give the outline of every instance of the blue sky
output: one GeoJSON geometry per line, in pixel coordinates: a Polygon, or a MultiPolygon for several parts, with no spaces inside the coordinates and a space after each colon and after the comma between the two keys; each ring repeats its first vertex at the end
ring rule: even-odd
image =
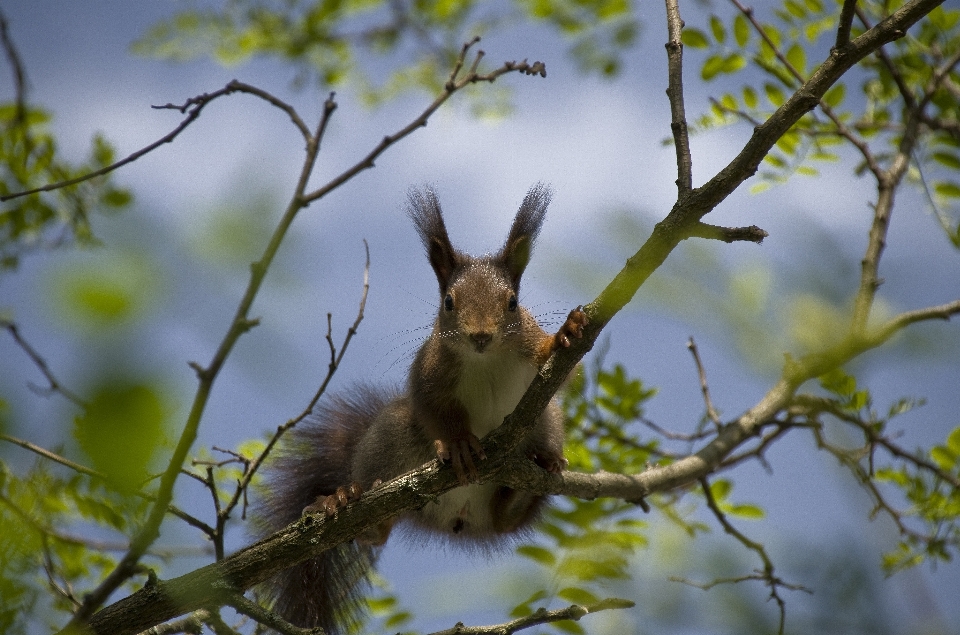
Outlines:
{"type": "MultiPolygon", "coordinates": [[[[501,122],[478,122],[457,102],[378,160],[377,166],[302,213],[254,309],[263,325],[244,337],[216,386],[198,446],[231,445],[263,433],[301,410],[326,368],[325,314],[332,311],[335,332],[343,333],[356,314],[365,238],[371,247],[371,291],[365,320],[336,382],[341,387],[359,379],[398,382],[435,308],[435,281],[401,207],[408,186],[433,182],[439,190],[454,243],[474,253],[497,249],[527,188],[541,180],[557,191],[524,284],[523,302],[546,320],[592,298],[675,201],[674,150],[660,142],[669,135],[662,6],[641,8],[645,22],[640,46],[616,84],[580,76],[558,46],[535,29],[483,41],[489,60],[545,59],[547,79],[507,76],[500,80],[513,90],[516,114],[501,122]],[[624,209],[645,231],[613,233],[614,213],[624,209]]],[[[143,245],[153,261],[174,262],[153,303],[155,318],[118,338],[126,345],[148,347],[180,401],[175,407],[180,421],[194,384],[188,360],[206,361],[223,332],[247,277],[243,261],[206,261],[197,249],[218,213],[247,209],[249,222],[269,227],[296,181],[303,146],[286,116],[247,96],[217,100],[178,140],[119,172],[115,179],[135,192],[135,207],[118,218],[98,219],[96,228],[121,258],[130,245],[143,245]]],[[[175,64],[135,57],[128,45],[152,23],[189,4],[171,1],[82,3],[16,0],[3,5],[29,76],[31,100],[52,111],[60,148],[68,158],[82,159],[93,133],[103,132],[122,157],[169,132],[181,119],[177,113],[149,108],[220,88],[234,77],[270,90],[296,106],[309,124],[317,118],[325,92],[291,87],[294,72],[267,60],[227,69],[204,60],[175,64]]],[[[790,289],[796,277],[819,289],[844,284],[865,243],[872,185],[851,175],[852,162],[845,162],[818,179],[803,179],[758,195],[737,191],[710,216],[717,225],[760,225],[771,234],[763,245],[708,246],[715,263],[738,271],[770,267],[774,294],[790,289]],[[824,254],[844,259],[844,267],[834,267],[824,254]]],[[[771,379],[738,356],[733,337],[706,311],[664,309],[661,296],[645,291],[609,326],[610,358],[661,390],[647,414],[663,426],[689,431],[703,413],[697,378],[684,344],[695,336],[709,373],[714,400],[727,418],[747,409],[763,394],[771,379]]],[[[885,519],[867,524],[868,503],[846,474],[798,434],[771,450],[772,476],[753,465],[736,471],[737,495],[768,507],[768,519],[746,527],[786,560],[799,544],[821,543],[836,547],[859,543],[873,563],[895,543],[895,532],[885,519]]],[[[883,407],[903,395],[926,396],[928,404],[902,419],[906,447],[940,441],[957,423],[960,330],[955,324],[921,327],[929,352],[921,357],[900,346],[888,354],[872,353],[856,368],[883,407]]],[[[894,311],[941,303],[960,297],[960,263],[917,193],[906,189],[898,200],[883,268],[882,300],[894,311]]],[[[73,332],[55,317],[50,280],[91,256],[79,253],[31,256],[16,275],[0,278],[0,311],[9,311],[65,380],[82,386],[89,344],[100,336],[73,332]]],[[[319,185],[366,154],[382,137],[410,121],[430,100],[424,94],[407,95],[382,110],[367,111],[344,89],[312,183],[319,185]]],[[[13,433],[43,443],[55,442],[66,409],[55,403],[39,402],[22,387],[36,375],[9,341],[0,341],[0,358],[18,360],[0,385],[17,396],[13,433]]],[[[960,623],[954,590],[960,587],[960,570],[956,564],[901,575],[882,584],[906,625],[917,624],[906,589],[926,589],[943,625],[960,623]]],[[[454,555],[413,551],[414,568],[402,543],[387,550],[383,573],[415,604],[421,577],[466,569],[484,581],[502,561],[478,565],[454,555]]],[[[693,138],[694,184],[702,183],[735,154],[751,130],[739,125],[693,138]]],[[[722,85],[695,81],[695,53],[688,56],[687,115],[701,113],[722,85]]],[[[655,582],[673,574],[638,556],[638,578],[655,582]]],[[[670,259],[688,262],[702,255],[703,245],[682,245],[670,259]]],[[[177,494],[196,510],[206,509],[200,493],[183,486],[177,494]]],[[[231,538],[235,548],[246,540],[238,530],[231,538]]],[[[10,91],[8,74],[2,74],[0,91],[10,91]]],[[[691,8],[688,25],[704,19],[691,8]]]]}

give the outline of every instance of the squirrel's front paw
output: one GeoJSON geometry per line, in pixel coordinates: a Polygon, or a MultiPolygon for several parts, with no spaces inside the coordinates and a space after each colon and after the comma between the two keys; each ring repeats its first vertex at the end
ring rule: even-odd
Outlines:
{"type": "Polygon", "coordinates": [[[538,466],[547,471],[553,473],[559,473],[566,469],[568,462],[563,456],[562,453],[558,454],[554,453],[533,453],[530,457],[538,466]]]}
{"type": "Polygon", "coordinates": [[[325,496],[324,495],[318,496],[314,502],[303,509],[302,514],[305,515],[323,512],[327,516],[333,516],[340,509],[344,507],[349,503],[357,500],[361,497],[363,490],[359,483],[354,482],[347,486],[343,487],[338,487],[334,494],[325,496]]]}
{"type": "Polygon", "coordinates": [[[445,463],[452,463],[454,470],[461,485],[478,480],[478,473],[472,457],[474,453],[479,460],[484,460],[486,456],[478,438],[469,432],[467,436],[450,440],[438,439],[434,441],[438,459],[445,463]]]}
{"type": "Polygon", "coordinates": [[[588,315],[582,310],[582,306],[579,306],[570,312],[566,320],[554,337],[556,347],[569,347],[571,342],[571,338],[581,339],[583,335],[583,329],[589,322],[588,315]]]}

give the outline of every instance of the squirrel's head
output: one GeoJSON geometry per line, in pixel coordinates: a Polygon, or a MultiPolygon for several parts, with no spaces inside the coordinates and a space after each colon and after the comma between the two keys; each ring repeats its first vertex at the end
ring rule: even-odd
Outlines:
{"type": "Polygon", "coordinates": [[[478,353],[483,353],[517,332],[523,309],[518,302],[520,280],[530,258],[535,240],[542,224],[551,198],[550,189],[538,183],[527,194],[517,213],[504,245],[497,254],[475,258],[457,250],[449,239],[436,191],[429,187],[411,190],[408,199],[408,212],[420,236],[438,281],[441,300],[438,319],[441,336],[478,353]]]}

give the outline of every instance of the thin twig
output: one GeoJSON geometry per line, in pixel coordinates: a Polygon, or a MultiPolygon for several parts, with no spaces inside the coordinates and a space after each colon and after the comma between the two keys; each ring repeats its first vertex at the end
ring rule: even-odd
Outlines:
{"type": "Polygon", "coordinates": [[[316,404],[325,392],[336,371],[339,367],[349,344],[358,331],[359,326],[364,317],[365,307],[369,291],[370,252],[368,243],[364,238],[365,258],[362,291],[357,315],[355,320],[347,332],[341,345],[338,354],[333,344],[329,325],[326,338],[331,349],[331,357],[327,373],[318,389],[308,404],[300,414],[279,426],[261,453],[254,459],[249,461],[232,499],[224,508],[223,515],[228,516],[238,503],[241,493],[245,496],[250,482],[281,437],[291,428],[295,426],[312,412],[316,404]]]}
{"type": "Polygon", "coordinates": [[[713,422],[718,432],[722,427],[722,422],[719,415],[712,402],[707,381],[706,372],[701,359],[695,342],[692,336],[690,336],[687,345],[694,359],[698,374],[701,390],[705,404],[707,417],[713,422]]]}
{"type": "Polygon", "coordinates": [[[416,118],[407,125],[393,134],[385,136],[378,145],[362,159],[323,186],[303,196],[305,206],[321,198],[361,172],[374,167],[376,159],[390,147],[416,130],[425,126],[430,116],[456,92],[468,85],[481,82],[493,82],[502,75],[515,71],[528,75],[546,76],[545,66],[541,61],[530,64],[526,62],[507,62],[501,67],[486,74],[476,73],[476,67],[483,55],[483,51],[478,51],[469,73],[458,79],[457,77],[463,65],[467,53],[472,45],[479,41],[479,36],[463,46],[455,67],[444,87],[444,91],[416,118]]]}
{"type": "Polygon", "coordinates": [[[9,25],[5,15],[0,8],[0,39],[6,56],[11,68],[14,81],[15,96],[14,101],[16,110],[14,120],[18,126],[22,128],[28,151],[25,156],[29,155],[29,149],[32,144],[28,136],[27,117],[27,102],[26,98],[27,88],[27,79],[21,57],[9,33],[9,25]]]}
{"type": "Polygon", "coordinates": [[[763,581],[770,590],[770,597],[778,604],[779,612],[779,625],[778,634],[783,635],[785,626],[786,604],[777,590],[781,587],[793,590],[801,590],[811,593],[808,589],[798,585],[787,584],[775,575],[775,568],[763,545],[750,539],[731,524],[724,513],[719,507],[711,491],[709,482],[706,477],[699,479],[709,509],[726,532],[732,536],[746,548],[756,553],[763,563],[763,570],[757,572],[758,576],[751,576],[723,580],[719,582],[737,582],[752,579],[763,581]]]}
{"type": "Polygon", "coordinates": [[[604,610],[632,608],[636,604],[632,601],[615,598],[610,598],[586,605],[572,605],[565,608],[549,611],[543,608],[538,609],[528,616],[522,617],[503,624],[470,627],[460,623],[452,628],[432,633],[431,635],[509,635],[525,629],[545,624],[568,620],[578,621],[586,615],[604,610]]]}
{"type": "Polygon", "coordinates": [[[0,196],[0,201],[6,201],[33,194],[69,187],[106,174],[135,161],[163,145],[171,142],[198,118],[204,107],[216,98],[236,92],[248,93],[259,97],[286,112],[305,138],[309,139],[310,132],[293,108],[267,92],[234,79],[222,89],[191,98],[179,106],[168,104],[161,106],[154,106],[155,109],[175,109],[187,115],[175,129],[155,142],[134,152],[126,157],[100,169],[81,176],[32,189],[0,196]]]}
{"type": "MultiPolygon", "coordinates": [[[[6,434],[0,433],[0,440],[12,443],[50,460],[65,466],[77,472],[102,481],[109,481],[109,477],[102,473],[72,461],[33,443],[6,434]]],[[[213,528],[173,505],[169,505],[168,512],[204,532],[207,536],[212,536],[213,528]]],[[[155,497],[147,493],[138,491],[135,495],[150,501],[154,501],[155,497]]]]}
{"type": "Polygon", "coordinates": [[[701,222],[696,222],[688,232],[688,236],[716,240],[720,240],[727,243],[738,242],[753,242],[757,244],[762,244],[763,240],[769,236],[768,232],[754,225],[747,227],[736,227],[732,228],[713,225],[701,222]]]}
{"type": "MultiPolygon", "coordinates": [[[[875,52],[875,56],[879,59],[896,84],[906,107],[912,111],[915,107],[916,98],[906,82],[899,67],[893,61],[886,52],[883,47],[879,47],[875,52]]],[[[857,6],[855,12],[858,18],[867,30],[874,28],[868,17],[862,8],[857,6]]]]}
{"type": "Polygon", "coordinates": [[[48,381],[49,387],[45,390],[50,393],[58,393],[81,408],[87,408],[87,403],[75,393],[65,387],[54,375],[43,357],[22,337],[16,324],[4,319],[0,319],[0,327],[6,329],[17,344],[27,355],[48,381]]]}

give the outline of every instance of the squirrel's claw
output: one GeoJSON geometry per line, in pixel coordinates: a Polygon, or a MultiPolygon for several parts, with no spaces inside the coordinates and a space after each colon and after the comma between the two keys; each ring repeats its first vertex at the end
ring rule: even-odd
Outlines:
{"type": "Polygon", "coordinates": [[[465,437],[447,441],[440,439],[434,440],[438,459],[446,464],[451,462],[461,486],[478,480],[478,473],[472,455],[476,455],[479,460],[485,460],[486,456],[478,438],[472,433],[465,437]]]}
{"type": "Polygon", "coordinates": [[[529,456],[538,466],[547,471],[553,473],[559,473],[566,469],[568,462],[562,454],[542,453],[536,453],[529,456]]]}
{"type": "Polygon", "coordinates": [[[583,337],[583,328],[589,323],[589,319],[586,314],[582,309],[581,305],[570,312],[566,320],[554,337],[555,345],[556,348],[565,348],[570,346],[571,342],[571,338],[579,339],[583,337]]]}
{"type": "Polygon", "coordinates": [[[358,483],[354,482],[346,486],[338,487],[333,494],[325,496],[324,495],[318,496],[314,502],[303,509],[302,514],[304,515],[323,512],[328,517],[335,515],[338,510],[359,499],[363,493],[363,487],[358,483]]]}

